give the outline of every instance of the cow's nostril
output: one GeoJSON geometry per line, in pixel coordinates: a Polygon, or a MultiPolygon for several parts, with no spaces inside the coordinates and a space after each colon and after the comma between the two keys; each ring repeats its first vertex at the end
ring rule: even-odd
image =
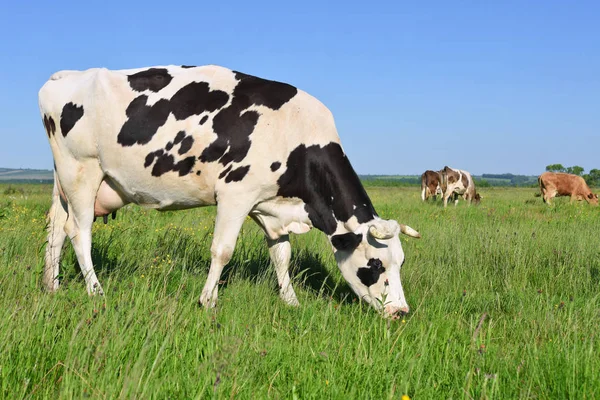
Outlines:
{"type": "Polygon", "coordinates": [[[400,316],[404,316],[408,314],[409,313],[409,309],[408,307],[404,307],[399,309],[395,312],[400,316]]]}

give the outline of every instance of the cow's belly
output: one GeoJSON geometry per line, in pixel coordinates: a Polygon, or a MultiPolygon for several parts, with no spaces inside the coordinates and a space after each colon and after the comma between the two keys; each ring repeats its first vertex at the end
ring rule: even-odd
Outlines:
{"type": "Polygon", "coordinates": [[[214,188],[210,187],[199,177],[180,177],[168,179],[160,179],[153,177],[147,177],[143,175],[133,176],[123,172],[118,172],[113,174],[109,173],[99,190],[96,202],[102,206],[106,204],[109,208],[119,204],[119,198],[123,204],[132,203],[160,210],[177,210],[216,204],[215,199],[214,188]]]}

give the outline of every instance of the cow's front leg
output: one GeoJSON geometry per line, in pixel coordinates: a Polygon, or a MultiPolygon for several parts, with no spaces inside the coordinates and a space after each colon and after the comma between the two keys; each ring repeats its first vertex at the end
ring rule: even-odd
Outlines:
{"type": "Polygon", "coordinates": [[[217,207],[217,214],[215,224],[213,241],[211,247],[211,263],[207,279],[198,302],[205,307],[211,308],[216,305],[218,294],[218,283],[224,267],[231,259],[239,232],[248,213],[240,210],[244,208],[234,204],[228,205],[220,202],[217,207]]]}
{"type": "Polygon", "coordinates": [[[289,267],[291,256],[291,246],[289,240],[289,235],[285,235],[275,240],[267,238],[267,242],[271,259],[274,265],[276,271],[280,292],[280,296],[288,305],[297,306],[300,304],[299,303],[292,285],[289,273],[289,267]]]}
{"type": "Polygon", "coordinates": [[[451,194],[444,193],[443,196],[443,206],[446,207],[447,207],[448,202],[448,198],[449,199],[451,194]]]}

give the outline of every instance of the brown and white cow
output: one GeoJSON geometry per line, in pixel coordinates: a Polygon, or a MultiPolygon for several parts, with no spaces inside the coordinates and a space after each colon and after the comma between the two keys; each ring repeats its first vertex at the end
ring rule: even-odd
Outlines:
{"type": "Polygon", "coordinates": [[[538,181],[543,200],[546,204],[551,204],[551,199],[557,196],[570,196],[570,202],[584,200],[593,205],[598,205],[598,196],[592,192],[582,177],[576,175],[564,173],[545,172],[539,176],[538,181]]]}
{"type": "Polygon", "coordinates": [[[427,170],[421,176],[421,198],[424,202],[431,197],[435,200],[437,199],[437,195],[442,195],[441,182],[441,171],[437,171],[427,170]]]}
{"type": "Polygon", "coordinates": [[[60,252],[66,236],[70,237],[90,295],[103,293],[91,262],[92,224],[95,215],[108,215],[130,202],[159,210],[173,210],[212,205],[217,207],[209,273],[199,301],[208,308],[216,305],[220,273],[231,258],[241,226],[248,215],[263,229],[279,282],[281,298],[289,304],[298,305],[288,272],[291,252],[289,233],[307,233],[313,226],[328,236],[341,273],[359,298],[392,317],[409,310],[400,279],[400,269],[405,259],[398,233],[419,237],[418,232],[395,221],[380,219],[342,148],[331,113],[320,101],[291,85],[263,79],[216,66],[163,66],[128,70],[91,69],[86,71],[62,71],[54,74],[39,91],[39,105],[55,163],[53,203],[49,215],[48,242],[45,259],[44,284],[51,291],[58,289],[60,252]]]}
{"type": "Polygon", "coordinates": [[[475,185],[472,177],[470,173],[463,170],[453,169],[445,165],[441,172],[442,177],[441,182],[441,186],[443,194],[444,206],[446,208],[449,197],[454,197],[455,206],[458,202],[458,196],[462,196],[464,200],[470,204],[474,199],[478,203],[480,199],[476,197],[475,185]]]}

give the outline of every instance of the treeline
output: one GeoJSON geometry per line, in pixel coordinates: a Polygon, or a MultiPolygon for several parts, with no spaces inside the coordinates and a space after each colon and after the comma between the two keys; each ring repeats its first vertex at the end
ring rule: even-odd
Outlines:
{"type": "Polygon", "coordinates": [[[591,169],[586,175],[583,167],[577,165],[569,167],[565,167],[561,164],[552,164],[547,166],[546,167],[546,171],[553,172],[559,172],[568,173],[583,177],[583,178],[590,187],[600,187],[600,169],[591,169]]]}
{"type": "MultiPolygon", "coordinates": [[[[498,187],[521,186],[537,186],[537,176],[529,176],[509,174],[484,174],[480,176],[473,176],[476,187],[498,187]]],[[[394,186],[398,187],[417,186],[421,186],[421,177],[417,175],[361,175],[359,176],[364,186],[371,187],[375,186],[382,187],[394,186]]]]}
{"type": "Polygon", "coordinates": [[[537,177],[535,176],[517,175],[509,173],[502,174],[482,174],[480,178],[474,177],[476,185],[477,185],[479,180],[479,186],[485,187],[486,186],[530,186],[537,185],[537,177]]]}

